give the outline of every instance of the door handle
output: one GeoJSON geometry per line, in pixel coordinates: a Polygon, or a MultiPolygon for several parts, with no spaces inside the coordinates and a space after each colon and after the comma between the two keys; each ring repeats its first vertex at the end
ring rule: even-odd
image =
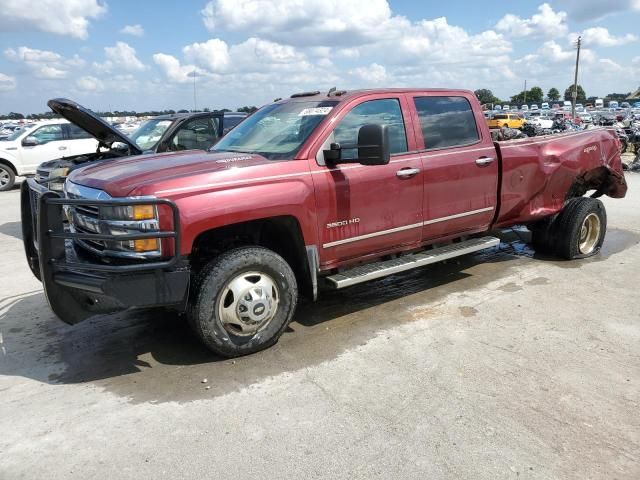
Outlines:
{"type": "Polygon", "coordinates": [[[65,150],[68,148],[65,146],[60,146],[59,145],[58,150],[65,150]]]}
{"type": "Polygon", "coordinates": [[[404,168],[396,172],[396,176],[400,178],[408,178],[412,177],[416,175],[420,172],[420,168],[404,168]]]}
{"type": "Polygon", "coordinates": [[[482,167],[490,165],[491,163],[495,161],[495,157],[481,157],[475,160],[476,165],[482,167]]]}

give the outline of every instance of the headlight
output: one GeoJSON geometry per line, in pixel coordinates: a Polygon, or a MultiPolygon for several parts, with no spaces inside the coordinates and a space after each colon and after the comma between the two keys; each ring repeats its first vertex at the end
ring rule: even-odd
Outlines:
{"type": "MultiPolygon", "coordinates": [[[[100,212],[100,216],[105,222],[111,234],[117,235],[155,231],[157,231],[159,226],[157,210],[154,205],[142,205],[125,205],[119,206],[101,207],[100,212]]],[[[119,242],[120,249],[140,253],[160,252],[160,243],[158,238],[149,238],[147,239],[132,240],[119,242]]]]}
{"type": "Polygon", "coordinates": [[[151,205],[140,205],[128,206],[125,205],[121,206],[101,207],[101,218],[112,220],[151,220],[157,218],[157,212],[155,206],[151,205]]]}
{"type": "Polygon", "coordinates": [[[57,191],[62,192],[64,187],[64,183],[70,169],[67,167],[63,167],[52,170],[49,175],[48,188],[53,191],[57,191]]]}
{"type": "MultiPolygon", "coordinates": [[[[81,231],[118,236],[130,234],[150,233],[159,231],[159,219],[156,206],[142,204],[135,205],[100,206],[92,215],[85,207],[74,209],[72,226],[81,231]]],[[[147,239],[130,240],[84,241],[80,241],[84,246],[92,247],[97,244],[101,244],[108,255],[119,257],[137,257],[144,258],[161,256],[161,242],[159,238],[145,238],[147,239]]]]}

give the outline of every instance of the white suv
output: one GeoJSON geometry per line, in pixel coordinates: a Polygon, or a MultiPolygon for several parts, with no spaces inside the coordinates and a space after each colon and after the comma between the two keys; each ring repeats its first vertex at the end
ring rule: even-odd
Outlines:
{"type": "Polygon", "coordinates": [[[97,140],[88,133],[64,119],[42,121],[10,135],[6,140],[0,141],[0,191],[5,191],[11,189],[15,182],[15,175],[22,176],[35,175],[37,166],[44,162],[59,158],[96,152],[98,145],[97,140]]]}

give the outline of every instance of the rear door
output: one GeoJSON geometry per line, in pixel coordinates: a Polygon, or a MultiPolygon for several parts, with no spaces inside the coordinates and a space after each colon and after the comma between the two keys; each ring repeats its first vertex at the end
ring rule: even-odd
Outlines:
{"type": "MultiPolygon", "coordinates": [[[[355,99],[335,120],[335,127],[325,138],[315,158],[310,160],[316,198],[318,227],[320,234],[321,244],[319,249],[320,261],[324,268],[346,260],[419,243],[422,226],[422,196],[423,184],[420,154],[415,152],[415,142],[410,112],[404,96],[384,95],[371,95],[355,99]],[[356,144],[359,127],[372,123],[384,124],[389,126],[391,159],[388,165],[365,166],[355,163],[328,165],[324,161],[323,152],[333,141],[344,145],[356,144]]],[[[357,150],[343,150],[343,158],[355,158],[357,150]]]]}
{"type": "Polygon", "coordinates": [[[423,205],[424,223],[422,234],[424,240],[431,240],[461,233],[482,231],[488,228],[494,216],[497,205],[498,167],[497,153],[487,129],[478,128],[484,120],[479,111],[474,111],[469,97],[462,94],[445,96],[440,93],[428,93],[411,97],[417,139],[420,145],[424,170],[424,201],[423,205]]]}
{"type": "Polygon", "coordinates": [[[67,145],[67,149],[64,154],[64,156],[69,156],[93,153],[97,150],[98,142],[94,137],[79,127],[73,124],[65,124],[63,126],[68,140],[67,145]]]}

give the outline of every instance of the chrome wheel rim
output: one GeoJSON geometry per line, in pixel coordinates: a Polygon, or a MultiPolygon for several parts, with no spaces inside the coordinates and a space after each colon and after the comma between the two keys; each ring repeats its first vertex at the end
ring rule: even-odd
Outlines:
{"type": "Polygon", "coordinates": [[[262,272],[251,271],[242,273],[234,277],[227,283],[218,299],[217,312],[222,325],[227,332],[237,336],[251,336],[266,328],[277,313],[279,302],[279,292],[275,281],[268,275],[262,272]]]}
{"type": "Polygon", "coordinates": [[[599,217],[595,213],[591,213],[586,216],[582,224],[580,231],[579,249],[581,254],[589,254],[594,251],[599,241],[601,229],[601,222],[599,217]]]}
{"type": "Polygon", "coordinates": [[[0,187],[3,187],[9,184],[10,178],[9,172],[5,169],[1,167],[0,168],[0,187]]]}

